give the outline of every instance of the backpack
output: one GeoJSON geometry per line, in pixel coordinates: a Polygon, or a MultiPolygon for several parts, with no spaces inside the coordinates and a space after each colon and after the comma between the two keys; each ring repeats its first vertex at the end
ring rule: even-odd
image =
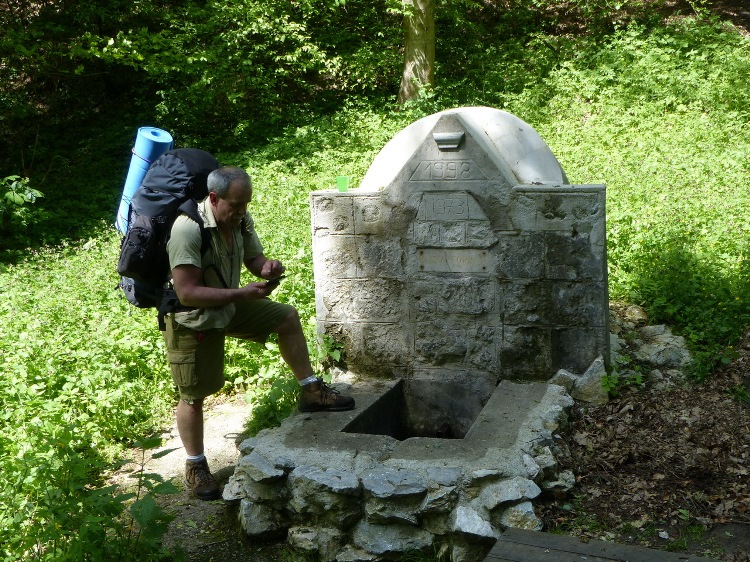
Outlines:
{"type": "Polygon", "coordinates": [[[166,247],[172,225],[179,214],[186,214],[199,225],[201,234],[201,255],[210,247],[210,234],[205,228],[197,208],[197,202],[207,197],[207,178],[210,173],[219,168],[220,164],[211,154],[200,149],[182,148],[167,151],[151,164],[140,186],[133,195],[129,208],[126,234],[122,240],[117,270],[121,278],[119,285],[129,302],[139,308],[158,308],[160,329],[164,329],[163,317],[165,313],[191,309],[180,304],[170,283],[171,275],[166,247]]]}

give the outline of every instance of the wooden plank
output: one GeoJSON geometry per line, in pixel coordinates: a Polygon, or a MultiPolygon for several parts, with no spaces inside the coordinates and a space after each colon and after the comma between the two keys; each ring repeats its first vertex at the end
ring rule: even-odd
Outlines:
{"type": "Polygon", "coordinates": [[[604,557],[566,552],[551,548],[521,544],[505,541],[500,549],[501,553],[498,557],[493,554],[497,552],[497,543],[485,560],[489,562],[602,562],[611,562],[615,559],[608,557],[604,557]]]}
{"type": "Polygon", "coordinates": [[[589,562],[720,562],[711,559],[680,553],[674,553],[627,545],[622,545],[598,540],[583,542],[574,537],[517,529],[506,529],[498,540],[486,558],[487,562],[563,562],[585,560],[589,562]]]}

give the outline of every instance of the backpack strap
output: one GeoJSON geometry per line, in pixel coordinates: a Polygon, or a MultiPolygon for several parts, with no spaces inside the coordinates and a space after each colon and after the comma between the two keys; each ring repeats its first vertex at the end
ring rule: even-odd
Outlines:
{"type": "Polygon", "coordinates": [[[166,331],[165,315],[170,313],[194,310],[196,308],[183,305],[178,298],[175,289],[170,281],[167,288],[164,288],[161,295],[161,299],[159,303],[157,317],[160,331],[166,331]]]}
{"type": "Polygon", "coordinates": [[[209,249],[211,241],[211,233],[204,227],[204,222],[198,211],[197,203],[194,199],[190,198],[183,202],[178,209],[178,214],[184,214],[197,223],[199,227],[201,235],[201,257],[209,249]]]}

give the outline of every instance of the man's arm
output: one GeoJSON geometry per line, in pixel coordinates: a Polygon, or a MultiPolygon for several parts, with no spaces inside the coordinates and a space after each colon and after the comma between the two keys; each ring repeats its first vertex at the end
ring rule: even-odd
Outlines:
{"type": "Polygon", "coordinates": [[[199,308],[206,308],[217,307],[236,302],[264,298],[271,294],[276,286],[268,286],[266,282],[255,282],[236,289],[228,288],[218,288],[208,287],[203,284],[203,273],[200,268],[192,265],[180,265],[172,269],[172,281],[179,300],[183,305],[199,308]]]}

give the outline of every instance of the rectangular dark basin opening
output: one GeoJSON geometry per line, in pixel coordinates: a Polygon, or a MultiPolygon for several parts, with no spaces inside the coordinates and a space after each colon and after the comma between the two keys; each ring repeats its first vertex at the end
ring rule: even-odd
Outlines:
{"type": "Polygon", "coordinates": [[[467,390],[466,386],[454,381],[442,381],[413,379],[406,381],[402,379],[348,424],[341,432],[389,436],[398,440],[420,437],[446,439],[463,439],[489,397],[479,397],[467,390]]]}

